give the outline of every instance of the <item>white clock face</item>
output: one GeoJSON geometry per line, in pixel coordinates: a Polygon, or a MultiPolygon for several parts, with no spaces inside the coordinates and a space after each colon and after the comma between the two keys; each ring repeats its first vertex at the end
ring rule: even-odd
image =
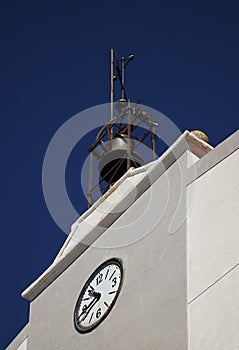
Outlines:
{"type": "Polygon", "coordinates": [[[112,308],[120,291],[122,280],[122,272],[123,274],[122,266],[118,260],[112,259],[99,266],[90,277],[83,288],[76,304],[74,315],[74,323],[77,330],[82,333],[88,332],[94,329],[108,314],[112,308]]]}

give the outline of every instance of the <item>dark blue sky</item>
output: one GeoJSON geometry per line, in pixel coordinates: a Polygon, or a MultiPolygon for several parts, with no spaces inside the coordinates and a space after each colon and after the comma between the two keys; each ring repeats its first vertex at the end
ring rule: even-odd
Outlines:
{"type": "MultiPolygon", "coordinates": [[[[221,2],[217,1],[153,1],[141,2],[137,1],[125,2],[106,1],[102,2],[58,1],[44,2],[16,1],[2,2],[0,7],[1,47],[1,129],[2,171],[1,237],[2,241],[1,266],[1,314],[2,326],[0,347],[4,348],[28,320],[28,303],[20,297],[20,293],[48,267],[60,248],[66,236],[56,225],[50,216],[44,201],[41,184],[42,164],[47,147],[56,130],[73,115],[89,107],[108,102],[109,88],[109,49],[114,46],[121,55],[135,54],[135,60],[127,70],[127,91],[132,101],[142,97],[142,103],[160,111],[170,118],[182,130],[202,129],[207,133],[214,147],[238,128],[239,60],[239,35],[238,6],[236,1],[221,2]]],[[[71,166],[73,184],[79,184],[80,165],[87,152],[86,146],[79,154],[79,169],[71,166]]],[[[79,194],[79,210],[84,211],[86,207],[85,199],[79,194]]]]}

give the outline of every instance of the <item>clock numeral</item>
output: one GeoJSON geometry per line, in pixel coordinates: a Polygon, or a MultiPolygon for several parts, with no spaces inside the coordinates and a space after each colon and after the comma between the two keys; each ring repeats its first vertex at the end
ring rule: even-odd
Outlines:
{"type": "Polygon", "coordinates": [[[96,280],[97,284],[97,285],[102,282],[103,278],[103,274],[101,273],[100,273],[96,280]]]}
{"type": "Polygon", "coordinates": [[[117,283],[117,279],[115,276],[112,281],[112,288],[114,288],[117,283]]]}
{"type": "Polygon", "coordinates": [[[101,308],[99,308],[96,314],[96,318],[99,318],[101,315],[101,308]]]}
{"type": "Polygon", "coordinates": [[[77,323],[78,323],[82,322],[80,320],[81,317],[85,312],[87,308],[87,305],[83,305],[82,310],[82,312],[78,315],[77,319],[77,323]]]}
{"type": "MultiPolygon", "coordinates": [[[[90,289],[89,291],[88,289],[88,294],[90,298],[94,295],[95,291],[95,290],[90,289]]],[[[90,285],[90,287],[91,287],[91,286],[90,285]]]]}

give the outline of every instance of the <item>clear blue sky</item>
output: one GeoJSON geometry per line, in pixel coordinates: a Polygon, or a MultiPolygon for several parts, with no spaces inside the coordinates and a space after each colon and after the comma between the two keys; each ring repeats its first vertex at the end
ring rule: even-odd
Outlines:
{"type": "MultiPolygon", "coordinates": [[[[109,49],[114,46],[121,55],[135,54],[135,60],[127,71],[127,91],[132,101],[142,97],[142,103],[160,111],[170,118],[182,130],[202,129],[208,134],[212,145],[216,145],[233,133],[238,128],[239,60],[239,36],[238,5],[237,1],[148,1],[144,2],[84,1],[14,1],[2,2],[0,8],[1,62],[1,178],[2,192],[1,211],[1,325],[0,348],[4,348],[28,320],[28,302],[20,298],[20,293],[47,268],[67,237],[56,225],[48,213],[42,193],[41,178],[42,163],[47,146],[56,130],[70,117],[89,107],[108,102],[109,78],[109,49]]],[[[82,213],[86,207],[85,200],[78,191],[80,180],[80,165],[87,152],[86,146],[78,155],[79,165],[70,168],[72,182],[69,186],[79,209],[82,213]]]]}

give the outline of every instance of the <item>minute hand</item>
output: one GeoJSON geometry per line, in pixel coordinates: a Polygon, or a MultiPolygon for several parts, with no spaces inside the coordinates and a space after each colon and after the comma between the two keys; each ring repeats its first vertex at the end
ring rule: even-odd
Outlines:
{"type": "Polygon", "coordinates": [[[85,320],[88,314],[93,307],[99,299],[99,296],[98,296],[94,298],[88,306],[81,314],[78,318],[78,322],[81,322],[85,320]]]}

